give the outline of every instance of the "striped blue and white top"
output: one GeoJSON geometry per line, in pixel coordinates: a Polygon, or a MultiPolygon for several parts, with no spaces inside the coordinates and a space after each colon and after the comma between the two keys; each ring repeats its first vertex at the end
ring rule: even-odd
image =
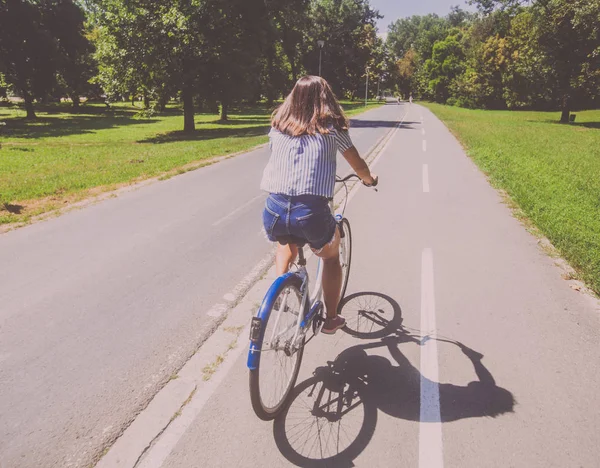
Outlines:
{"type": "Polygon", "coordinates": [[[338,150],[343,153],[353,145],[348,132],[331,129],[330,134],[304,135],[293,137],[272,128],[269,134],[271,155],[263,174],[261,189],[271,193],[276,193],[291,196],[296,196],[309,194],[329,198],[333,198],[336,172],[336,154],[338,150]]]}

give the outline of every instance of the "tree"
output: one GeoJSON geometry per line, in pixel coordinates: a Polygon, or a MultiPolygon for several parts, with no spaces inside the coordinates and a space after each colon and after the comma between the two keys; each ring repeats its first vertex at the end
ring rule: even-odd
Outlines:
{"type": "Polygon", "coordinates": [[[448,36],[444,40],[435,42],[432,52],[432,57],[425,62],[424,68],[429,77],[429,91],[437,102],[446,103],[450,95],[451,86],[456,78],[465,71],[465,57],[463,47],[461,43],[462,35],[459,31],[455,31],[454,33],[448,36]]]}
{"type": "Polygon", "coordinates": [[[398,86],[401,92],[405,96],[409,96],[416,87],[416,75],[418,64],[418,57],[416,51],[411,48],[405,53],[403,57],[396,62],[398,86]]]}
{"type": "Polygon", "coordinates": [[[52,35],[45,25],[42,11],[37,4],[22,0],[3,0],[0,4],[0,71],[4,74],[6,82],[17,90],[24,100],[27,118],[31,119],[36,117],[33,104],[34,99],[44,95],[51,90],[55,82],[57,47],[52,35]]]}
{"type": "Polygon", "coordinates": [[[424,16],[414,16],[407,18],[399,19],[388,27],[388,45],[397,57],[402,57],[410,49],[414,49],[423,62],[431,58],[434,44],[438,41],[444,39],[448,34],[450,28],[450,24],[448,20],[435,14],[431,14],[424,16]]]}
{"type": "Polygon", "coordinates": [[[92,55],[94,49],[86,34],[85,27],[86,18],[83,10],[71,1],[55,0],[45,13],[45,20],[47,28],[51,31],[57,46],[57,69],[60,83],[71,100],[76,111],[79,107],[80,96],[90,89],[90,81],[97,71],[92,55]]]}
{"type": "Polygon", "coordinates": [[[180,93],[184,112],[184,132],[195,131],[194,112],[194,95],[207,58],[206,40],[203,32],[208,21],[207,2],[195,1],[174,1],[157,2],[150,0],[95,0],[94,16],[93,20],[98,29],[96,48],[100,71],[99,80],[109,95],[115,95],[141,91],[146,96],[158,91],[175,90],[180,93]]]}
{"type": "MultiPolygon", "coordinates": [[[[267,38],[267,59],[275,58],[277,54],[277,43],[281,44],[281,49],[287,60],[287,64],[280,63],[282,67],[288,68],[289,78],[291,82],[296,82],[301,71],[301,58],[300,56],[304,32],[309,28],[309,12],[310,0],[266,0],[267,15],[272,19],[270,31],[272,35],[267,38]]],[[[274,65],[273,63],[271,70],[273,73],[274,65]]],[[[291,84],[287,83],[286,87],[291,84]]]]}
{"type": "MultiPolygon", "coordinates": [[[[410,59],[415,65],[412,76],[411,84],[418,94],[425,97],[431,98],[430,78],[424,66],[427,60],[431,59],[435,43],[446,38],[451,25],[447,19],[434,14],[423,16],[414,16],[397,20],[389,26],[388,31],[387,45],[396,60],[402,60],[410,50],[410,59]]],[[[400,81],[397,83],[402,86],[407,86],[400,81]]],[[[398,76],[398,80],[402,80],[402,77],[398,76]]]]}
{"type": "Polygon", "coordinates": [[[362,87],[365,77],[366,69],[368,65],[374,66],[373,57],[374,50],[377,46],[377,41],[375,23],[376,19],[380,17],[377,11],[371,9],[367,0],[312,0],[309,14],[309,26],[305,33],[303,46],[302,63],[307,73],[318,75],[319,57],[318,40],[326,40],[326,45],[323,51],[323,77],[327,79],[336,93],[340,95],[355,96],[362,87]]]}
{"type": "MultiPolygon", "coordinates": [[[[542,60],[541,66],[550,68],[553,72],[554,78],[552,85],[553,99],[561,108],[561,122],[568,122],[573,102],[579,102],[583,99],[593,97],[594,85],[598,85],[598,70],[600,66],[600,33],[598,27],[600,19],[600,0],[537,0],[529,7],[532,17],[533,32],[542,60]]],[[[519,12],[522,4],[529,3],[522,0],[473,0],[479,9],[488,15],[496,8],[503,11],[519,12]]]]}
{"type": "Polygon", "coordinates": [[[28,118],[35,118],[33,100],[43,98],[56,89],[57,79],[65,85],[76,107],[78,105],[79,95],[86,88],[88,79],[94,71],[90,59],[91,48],[84,31],[84,14],[80,7],[70,0],[49,0],[43,1],[15,0],[0,0],[0,71],[5,77],[6,82],[23,97],[28,118]]]}
{"type": "Polygon", "coordinates": [[[253,95],[253,89],[259,88],[260,66],[260,60],[268,24],[266,20],[265,3],[261,0],[211,0],[207,2],[208,22],[205,26],[206,56],[204,67],[205,86],[200,87],[198,91],[202,96],[204,89],[211,89],[216,95],[221,103],[221,120],[227,120],[229,107],[232,101],[253,95]]]}

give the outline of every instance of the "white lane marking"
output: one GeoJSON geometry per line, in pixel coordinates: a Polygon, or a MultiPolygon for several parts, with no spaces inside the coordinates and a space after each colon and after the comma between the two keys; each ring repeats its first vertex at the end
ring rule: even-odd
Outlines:
{"type": "Polygon", "coordinates": [[[426,140],[423,140],[422,142],[422,146],[423,152],[426,152],[427,148],[426,144],[426,140]]]}
{"type": "Polygon", "coordinates": [[[421,300],[421,333],[422,337],[420,359],[420,412],[419,435],[419,468],[443,468],[443,447],[439,390],[439,375],[437,341],[434,337],[436,332],[435,298],[432,248],[425,248],[422,253],[421,300]]]}
{"type": "Polygon", "coordinates": [[[423,192],[425,193],[429,193],[430,189],[429,184],[429,179],[428,166],[427,164],[423,164],[422,174],[423,184],[423,192]]]}
{"type": "Polygon", "coordinates": [[[425,135],[426,131],[425,132],[425,128],[422,128],[422,135],[425,135]]]}
{"type": "Polygon", "coordinates": [[[256,196],[237,208],[227,215],[215,222],[214,222],[212,226],[218,226],[218,225],[232,217],[239,212],[244,209],[258,199],[265,196],[265,195],[261,194],[256,196]]]}
{"type": "Polygon", "coordinates": [[[195,393],[191,400],[181,411],[180,416],[173,420],[144,456],[141,461],[136,468],[159,468],[171,453],[180,439],[195,420],[217,388],[227,375],[242,353],[248,350],[246,343],[243,338],[249,335],[250,324],[248,324],[241,333],[236,347],[228,352],[226,358],[209,380],[204,386],[195,393]]]}

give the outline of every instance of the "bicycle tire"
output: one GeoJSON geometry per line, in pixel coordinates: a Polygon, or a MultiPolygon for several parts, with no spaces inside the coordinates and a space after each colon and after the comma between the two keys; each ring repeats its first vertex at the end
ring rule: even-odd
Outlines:
{"type": "Polygon", "coordinates": [[[342,266],[342,284],[340,292],[340,303],[344,297],[346,290],[349,278],[352,254],[352,239],[350,225],[347,218],[343,218],[339,223],[340,233],[341,238],[340,241],[340,262],[342,266]]]}
{"type": "MultiPolygon", "coordinates": [[[[261,369],[265,370],[265,359],[269,359],[269,355],[265,355],[267,350],[263,348],[265,341],[265,336],[269,328],[269,322],[273,323],[272,319],[278,317],[274,312],[280,314],[288,312],[273,311],[277,300],[285,291],[289,291],[295,295],[299,303],[298,310],[300,307],[302,295],[300,291],[301,280],[297,276],[291,275],[282,282],[274,292],[269,290],[263,302],[270,300],[271,306],[266,314],[262,314],[263,326],[262,336],[260,342],[260,358],[255,369],[250,369],[249,378],[249,389],[252,406],[257,416],[262,420],[268,421],[274,419],[284,408],[289,396],[295,385],[298,375],[303,355],[304,347],[305,342],[303,338],[298,350],[292,356],[295,360],[291,368],[288,381],[283,389],[281,395],[276,397],[275,401],[267,402],[265,392],[261,392],[261,369]],[[272,294],[274,297],[269,298],[272,294]]],[[[282,353],[283,359],[289,359],[284,350],[275,350],[269,349],[268,351],[275,353],[282,353]]],[[[276,320],[274,326],[278,325],[281,320],[276,320]]]]}
{"type": "MultiPolygon", "coordinates": [[[[353,466],[353,461],[361,454],[371,441],[377,425],[378,411],[376,402],[370,395],[366,386],[353,387],[361,404],[349,414],[335,423],[314,413],[325,405],[330,405],[330,409],[335,410],[335,401],[323,401],[324,405],[314,404],[319,398],[324,381],[320,376],[314,376],[298,384],[290,396],[290,403],[275,421],[273,429],[275,443],[283,456],[291,463],[296,466],[309,467],[353,466]],[[313,445],[320,446],[311,438],[311,434],[318,439],[325,438],[327,431],[322,429],[318,424],[313,424],[324,432],[313,434],[308,427],[316,420],[321,420],[321,426],[344,425],[348,424],[352,427],[356,426],[355,420],[360,423],[360,428],[354,431],[353,437],[346,446],[340,447],[328,446],[329,453],[312,454],[308,453],[313,445]],[[304,425],[307,430],[299,430],[298,425],[304,425]],[[303,396],[306,400],[305,405],[301,403],[303,396]]],[[[350,392],[349,386],[344,386],[344,392],[350,392]]]]}

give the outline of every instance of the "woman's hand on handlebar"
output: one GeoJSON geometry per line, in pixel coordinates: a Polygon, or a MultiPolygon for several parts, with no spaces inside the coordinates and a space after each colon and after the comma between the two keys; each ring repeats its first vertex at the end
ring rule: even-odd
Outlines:
{"type": "Polygon", "coordinates": [[[362,178],[362,182],[365,186],[369,187],[373,187],[377,186],[378,182],[378,176],[377,176],[374,174],[370,174],[370,177],[363,179],[362,178]]]}

